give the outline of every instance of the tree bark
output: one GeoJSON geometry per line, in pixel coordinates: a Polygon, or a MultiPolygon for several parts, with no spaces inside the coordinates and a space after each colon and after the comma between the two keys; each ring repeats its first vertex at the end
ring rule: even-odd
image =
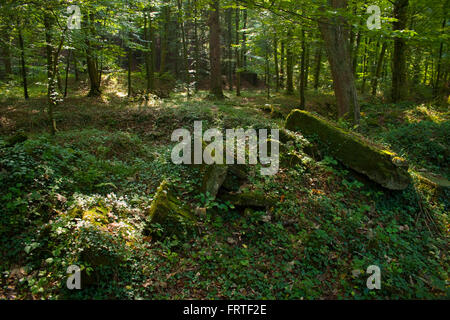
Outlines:
{"type": "Polygon", "coordinates": [[[219,0],[212,0],[212,3],[210,4],[209,17],[209,43],[210,65],[211,70],[210,77],[210,94],[214,96],[215,98],[220,99],[224,98],[222,89],[221,68],[221,62],[220,33],[220,5],[219,0]]]}
{"type": "Polygon", "coordinates": [[[54,118],[54,108],[56,105],[56,96],[57,94],[55,86],[55,74],[53,58],[52,41],[52,35],[51,31],[52,25],[52,19],[48,13],[44,13],[44,22],[45,32],[46,48],[47,70],[48,85],[47,96],[48,104],[47,104],[50,126],[50,131],[53,136],[57,130],[56,126],[56,122],[54,118]]]}
{"type": "MultiPolygon", "coordinates": [[[[439,56],[438,55],[437,71],[436,82],[434,88],[434,97],[438,97],[440,89],[440,82],[442,67],[442,59],[444,42],[443,41],[440,43],[439,56]]],[[[444,18],[442,26],[443,32],[446,25],[446,18],[444,18]]]]}
{"type": "Polygon", "coordinates": [[[282,40],[281,42],[280,65],[280,87],[283,88],[284,88],[284,77],[285,71],[284,73],[285,55],[285,47],[284,40],[282,40]]]}
{"type": "MultiPolygon", "coordinates": [[[[319,26],[323,39],[328,58],[330,64],[337,104],[338,117],[342,119],[349,111],[353,111],[355,125],[359,123],[360,115],[360,109],[350,60],[350,56],[348,48],[348,27],[346,21],[343,17],[332,18],[324,17],[319,21],[319,26]]],[[[329,4],[335,9],[345,9],[347,6],[347,0],[329,0],[329,4]]]]}
{"type": "Polygon", "coordinates": [[[242,66],[246,71],[247,63],[247,57],[246,53],[247,49],[247,39],[246,32],[247,26],[248,14],[247,9],[244,9],[243,12],[243,27],[244,31],[242,33],[242,45],[241,56],[242,56],[241,60],[243,63],[242,62],[242,66]]]}
{"type": "Polygon", "coordinates": [[[189,99],[190,95],[190,80],[189,67],[187,50],[186,37],[184,18],[184,13],[182,5],[182,0],[177,0],[178,7],[179,21],[182,38],[182,46],[183,58],[184,80],[186,87],[187,96],[189,99]]]}
{"type": "Polygon", "coordinates": [[[227,30],[225,34],[226,46],[226,57],[227,57],[225,65],[226,67],[226,71],[228,86],[229,91],[233,91],[233,65],[232,61],[233,57],[232,40],[232,32],[233,34],[232,25],[232,8],[227,8],[226,11],[226,16],[227,30]]]}
{"type": "Polygon", "coordinates": [[[144,34],[145,48],[146,48],[144,57],[145,61],[146,73],[146,85],[147,95],[154,90],[154,73],[153,54],[149,32],[149,29],[151,17],[149,17],[147,12],[144,12],[144,34]]]}
{"type": "Polygon", "coordinates": [[[385,40],[382,45],[381,51],[377,62],[376,70],[375,74],[373,78],[372,87],[372,96],[376,96],[378,84],[378,81],[380,77],[381,69],[382,71],[383,62],[385,55],[387,47],[387,43],[385,40]]]}
{"type": "Polygon", "coordinates": [[[279,66],[278,61],[278,40],[276,32],[274,33],[273,50],[275,71],[276,83],[276,92],[279,92],[280,86],[279,66]]]}
{"type": "Polygon", "coordinates": [[[291,95],[293,95],[294,91],[293,84],[293,58],[294,60],[292,49],[291,47],[292,43],[292,31],[293,30],[289,29],[287,35],[287,39],[286,58],[287,62],[286,69],[287,76],[286,85],[286,94],[291,95]]]}
{"type": "Polygon", "coordinates": [[[94,36],[95,32],[94,23],[94,16],[92,13],[88,15],[88,21],[87,32],[88,34],[86,38],[86,59],[89,78],[90,86],[90,90],[87,96],[93,97],[101,95],[99,76],[97,64],[95,60],[94,51],[90,38],[94,36]]]}
{"type": "Polygon", "coordinates": [[[299,91],[300,95],[300,107],[301,109],[305,109],[305,80],[306,73],[305,75],[306,67],[305,65],[306,61],[306,45],[305,32],[306,31],[302,30],[302,41],[301,45],[302,47],[301,60],[300,81],[299,91]]]}
{"type": "Polygon", "coordinates": [[[236,7],[235,18],[235,34],[236,46],[235,50],[236,62],[236,94],[237,96],[241,96],[241,70],[240,72],[241,64],[241,51],[239,46],[240,44],[239,28],[240,26],[240,9],[236,7]]]}
{"type": "Polygon", "coordinates": [[[13,74],[11,58],[11,52],[10,48],[11,42],[11,33],[12,29],[11,26],[6,26],[5,28],[0,30],[3,41],[0,41],[0,43],[3,42],[2,49],[2,58],[4,65],[5,72],[5,76],[7,79],[11,78],[13,74]]]}
{"type": "Polygon", "coordinates": [[[163,27],[163,37],[161,43],[161,54],[160,69],[160,73],[164,73],[166,70],[168,46],[168,28],[170,20],[170,8],[168,2],[163,8],[163,14],[164,18],[163,27]]]}
{"type": "Polygon", "coordinates": [[[20,50],[21,58],[21,62],[22,80],[24,96],[25,100],[29,99],[27,81],[27,74],[25,58],[25,53],[23,37],[22,32],[22,27],[20,23],[20,21],[18,21],[18,33],[20,50]]]}
{"type": "Polygon", "coordinates": [[[197,0],[194,0],[194,32],[195,50],[194,54],[195,66],[195,80],[194,89],[196,93],[197,93],[199,89],[200,73],[200,41],[198,33],[198,18],[197,13],[198,15],[197,6],[197,0]]]}
{"type": "MultiPolygon", "coordinates": [[[[392,88],[391,97],[393,102],[397,102],[405,98],[407,89],[406,82],[406,70],[407,72],[406,63],[406,40],[400,37],[394,37],[394,52],[393,56],[392,79],[392,88]]],[[[398,20],[393,24],[393,28],[395,31],[400,30],[404,30],[406,26],[407,20],[407,12],[408,8],[409,0],[396,0],[394,3],[394,18],[398,20]]]]}
{"type": "Polygon", "coordinates": [[[316,65],[314,79],[314,90],[316,90],[317,91],[319,86],[320,80],[321,63],[322,59],[322,47],[319,43],[319,45],[316,52],[316,65]]]}
{"type": "Polygon", "coordinates": [[[70,61],[72,50],[69,50],[68,53],[66,64],[65,80],[64,93],[64,98],[67,97],[68,87],[68,78],[70,65],[70,61]]]}

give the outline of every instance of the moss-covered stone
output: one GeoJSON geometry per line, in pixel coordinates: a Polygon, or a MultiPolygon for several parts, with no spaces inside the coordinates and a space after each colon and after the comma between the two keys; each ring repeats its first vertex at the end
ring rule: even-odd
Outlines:
{"type": "Polygon", "coordinates": [[[253,208],[263,208],[270,207],[276,204],[276,199],[260,192],[254,191],[243,191],[245,192],[223,194],[220,198],[225,201],[230,201],[234,205],[238,207],[253,208]]]}
{"type": "Polygon", "coordinates": [[[410,184],[410,177],[405,167],[399,167],[393,161],[396,155],[387,151],[379,149],[362,140],[362,139],[308,112],[300,110],[293,110],[288,116],[286,120],[286,128],[293,131],[299,131],[307,137],[317,137],[322,145],[326,148],[326,152],[330,154],[350,168],[360,173],[365,175],[385,188],[393,190],[403,190],[410,184]]]}
{"type": "Polygon", "coordinates": [[[258,109],[262,110],[263,112],[268,113],[270,114],[271,118],[284,118],[284,115],[279,106],[269,104],[265,104],[265,105],[258,106],[258,109]]]}
{"type": "Polygon", "coordinates": [[[223,183],[221,188],[226,190],[229,191],[238,191],[243,184],[248,180],[248,165],[241,165],[235,164],[233,165],[228,165],[228,171],[225,179],[223,183]]]}
{"type": "Polygon", "coordinates": [[[201,190],[204,194],[208,194],[213,197],[217,197],[216,196],[219,190],[225,180],[227,175],[228,167],[225,163],[221,165],[208,165],[205,170],[203,178],[201,190]]]}
{"type": "Polygon", "coordinates": [[[151,230],[150,225],[156,223],[160,224],[167,233],[174,234],[179,234],[183,229],[183,225],[185,226],[191,224],[195,221],[194,215],[176,197],[171,190],[168,183],[164,180],[160,185],[157,190],[151,205],[147,213],[149,218],[148,220],[149,224],[145,230],[151,230]]]}
{"type": "Polygon", "coordinates": [[[108,214],[111,210],[108,208],[103,207],[99,206],[95,206],[95,207],[83,212],[82,217],[83,220],[91,222],[92,224],[99,225],[103,225],[108,224],[108,214]]]}
{"type": "Polygon", "coordinates": [[[431,173],[425,172],[418,173],[414,171],[413,175],[417,182],[418,188],[423,190],[430,194],[434,199],[442,198],[447,199],[450,194],[450,181],[443,177],[431,173]]]}

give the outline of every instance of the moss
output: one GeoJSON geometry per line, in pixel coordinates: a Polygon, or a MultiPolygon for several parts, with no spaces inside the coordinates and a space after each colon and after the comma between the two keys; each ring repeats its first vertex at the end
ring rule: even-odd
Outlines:
{"type": "Polygon", "coordinates": [[[441,197],[445,199],[446,197],[448,200],[448,196],[450,193],[450,181],[449,181],[443,177],[435,175],[430,173],[424,172],[420,173],[414,172],[412,174],[415,179],[416,184],[418,189],[424,191],[430,195],[434,200],[436,200],[441,197]]]}
{"type": "Polygon", "coordinates": [[[374,181],[386,188],[394,190],[403,190],[410,184],[410,178],[407,170],[394,164],[392,160],[396,155],[386,150],[380,150],[371,145],[360,138],[308,112],[300,110],[293,110],[288,116],[286,120],[286,128],[293,131],[299,131],[307,137],[317,137],[326,151],[351,169],[365,175],[374,181]]]}
{"type": "Polygon", "coordinates": [[[259,192],[253,191],[247,191],[239,193],[230,193],[222,195],[221,199],[225,201],[229,201],[236,206],[243,207],[255,208],[259,208],[270,207],[276,204],[276,199],[265,194],[259,192]]]}
{"type": "Polygon", "coordinates": [[[248,180],[248,176],[249,166],[247,165],[243,165],[235,164],[233,165],[228,165],[228,172],[224,181],[222,185],[222,188],[228,191],[238,191],[241,185],[242,185],[248,180]]]}
{"type": "Polygon", "coordinates": [[[270,104],[267,104],[259,106],[256,107],[266,113],[270,113],[271,118],[284,118],[284,115],[280,108],[277,106],[275,106],[270,104]]]}
{"type": "Polygon", "coordinates": [[[83,220],[91,222],[93,224],[98,224],[102,225],[104,224],[108,224],[108,214],[111,210],[108,208],[96,206],[84,212],[83,211],[82,218],[83,220]]]}
{"type": "MultiPolygon", "coordinates": [[[[155,196],[147,213],[149,218],[149,225],[156,223],[160,224],[164,229],[166,231],[171,234],[179,234],[182,230],[182,226],[194,222],[194,217],[190,210],[183,205],[180,200],[177,199],[170,189],[169,185],[165,179],[157,189],[155,196]]],[[[147,226],[146,230],[150,230],[149,226],[147,226]]]]}
{"type": "Polygon", "coordinates": [[[224,164],[220,165],[208,165],[205,170],[205,173],[203,177],[202,185],[201,190],[205,195],[207,193],[214,198],[217,194],[220,188],[224,182],[227,176],[228,166],[224,164]]]}

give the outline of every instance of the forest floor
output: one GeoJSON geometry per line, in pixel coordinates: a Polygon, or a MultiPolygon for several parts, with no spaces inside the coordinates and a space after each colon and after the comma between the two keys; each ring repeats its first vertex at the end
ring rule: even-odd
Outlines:
{"type": "MultiPolygon", "coordinates": [[[[388,191],[360,177],[329,156],[280,169],[276,176],[261,176],[253,169],[246,187],[277,199],[277,204],[267,211],[240,210],[229,203],[203,196],[200,191],[201,178],[198,167],[172,164],[170,156],[174,143],[170,141],[172,130],[185,127],[192,132],[194,120],[203,120],[204,127],[227,128],[282,128],[284,121],[282,117],[273,117],[261,109],[266,104],[275,105],[284,115],[297,106],[298,98],[273,93],[269,101],[263,91],[243,91],[241,98],[226,90],[227,99],[220,101],[207,100],[207,92],[199,92],[189,99],[182,93],[173,93],[169,99],[149,101],[146,107],[138,97],[128,99],[124,88],[114,79],[110,79],[101,98],[86,98],[86,88],[69,88],[69,96],[57,107],[56,119],[59,132],[53,137],[47,133],[46,96],[42,86],[32,87],[29,101],[22,100],[19,89],[3,86],[0,96],[0,208],[0,239],[1,263],[0,298],[105,299],[381,299],[449,298],[448,258],[449,223],[448,216],[448,188],[442,192],[425,188],[416,180],[405,191],[388,191]],[[181,235],[156,239],[145,233],[146,213],[160,184],[164,179],[175,185],[178,198],[191,209],[206,208],[206,214],[198,216],[194,230],[187,226],[181,235]],[[93,281],[81,290],[66,289],[67,267],[73,264],[79,265],[93,281]],[[382,290],[368,290],[366,268],[375,264],[381,268],[382,290]],[[5,146],[8,138],[19,131],[25,132],[29,139],[10,147],[5,146]],[[100,262],[87,258],[89,251],[102,258],[100,262]]],[[[448,106],[415,103],[391,104],[367,101],[362,102],[362,121],[357,133],[407,159],[413,172],[428,171],[450,180],[449,155],[450,128],[448,106]]],[[[311,91],[307,95],[307,109],[330,119],[334,118],[332,92],[311,91]]],[[[164,226],[153,225],[157,233],[164,233],[164,226]]],[[[349,123],[339,122],[340,126],[353,131],[349,123]]]]}

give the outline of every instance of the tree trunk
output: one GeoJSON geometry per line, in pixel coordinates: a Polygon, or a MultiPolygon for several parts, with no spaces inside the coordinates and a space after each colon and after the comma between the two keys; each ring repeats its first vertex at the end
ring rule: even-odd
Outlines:
{"type": "Polygon", "coordinates": [[[225,65],[226,67],[226,71],[228,86],[229,91],[233,91],[233,65],[232,61],[233,57],[232,43],[232,32],[233,34],[232,25],[232,8],[227,8],[226,11],[226,16],[227,30],[225,35],[226,47],[226,57],[227,57],[225,65]]]}
{"type": "MultiPolygon", "coordinates": [[[[160,69],[160,73],[164,73],[166,70],[167,59],[168,45],[168,28],[170,20],[170,9],[169,4],[166,4],[163,8],[163,14],[164,18],[163,27],[163,36],[161,44],[161,56],[160,69]]],[[[149,19],[151,19],[150,16],[149,19]]]]}
{"type": "Polygon", "coordinates": [[[243,27],[244,31],[242,33],[242,48],[241,53],[242,57],[241,60],[243,63],[242,62],[242,66],[246,71],[247,63],[247,58],[246,51],[247,49],[246,36],[247,22],[248,16],[247,9],[244,9],[243,12],[243,27]]]}
{"type": "MultiPolygon", "coordinates": [[[[434,97],[438,97],[440,89],[440,82],[442,67],[442,58],[444,42],[443,41],[440,43],[439,56],[438,55],[437,71],[436,82],[434,88],[434,97]]],[[[444,32],[446,24],[446,18],[444,18],[442,26],[442,32],[444,32]]]]}
{"type": "Polygon", "coordinates": [[[150,40],[149,29],[150,22],[151,17],[149,17],[147,12],[144,12],[144,31],[145,51],[144,60],[145,58],[146,76],[146,95],[150,94],[154,89],[154,64],[152,63],[153,59],[152,57],[154,53],[153,52],[151,46],[150,40]]]}
{"type": "Polygon", "coordinates": [[[276,80],[276,92],[279,92],[280,84],[279,68],[278,59],[278,40],[276,32],[274,34],[273,48],[274,47],[273,53],[274,57],[275,74],[276,80]]]}
{"type": "Polygon", "coordinates": [[[11,51],[10,47],[11,43],[11,33],[12,29],[11,26],[6,26],[5,28],[0,30],[2,34],[3,41],[0,41],[4,43],[2,47],[2,58],[4,65],[5,73],[5,77],[8,79],[12,77],[13,73],[11,59],[11,51]]]}
{"type": "Polygon", "coordinates": [[[385,55],[387,47],[387,43],[385,40],[382,45],[381,51],[377,62],[376,70],[375,74],[373,78],[372,87],[372,96],[376,96],[378,84],[378,81],[380,77],[381,69],[382,71],[383,62],[385,55]]]}
{"type": "Polygon", "coordinates": [[[128,98],[130,98],[132,94],[132,81],[131,77],[132,61],[132,52],[130,46],[128,46],[127,51],[128,51],[127,54],[127,82],[128,86],[127,94],[128,98]]]}
{"type": "Polygon", "coordinates": [[[237,96],[241,96],[241,70],[240,72],[241,64],[241,51],[239,46],[240,44],[239,28],[240,26],[240,9],[236,7],[235,18],[235,34],[236,46],[235,50],[236,62],[236,94],[237,96]]]}
{"type": "Polygon", "coordinates": [[[178,8],[179,20],[180,28],[182,36],[182,43],[183,61],[184,77],[184,81],[186,85],[187,96],[189,99],[190,95],[190,82],[189,67],[187,49],[186,38],[185,27],[183,10],[182,5],[182,0],[177,0],[178,8]]]}
{"type": "Polygon", "coordinates": [[[221,57],[220,34],[220,15],[219,11],[220,9],[219,0],[213,0],[210,6],[209,15],[209,42],[210,64],[211,71],[210,76],[210,94],[214,96],[215,98],[220,99],[224,98],[222,89],[221,68],[221,57]]]}
{"type": "Polygon", "coordinates": [[[75,82],[79,82],[80,78],[78,67],[78,60],[77,60],[75,52],[73,52],[73,65],[75,78],[75,82]]]}
{"type": "Polygon", "coordinates": [[[429,62],[427,58],[426,57],[425,64],[425,68],[424,72],[423,85],[425,85],[426,87],[428,72],[429,62]]]}
{"type": "Polygon", "coordinates": [[[304,79],[305,83],[304,85],[305,91],[308,87],[308,82],[310,66],[310,51],[309,46],[306,46],[305,66],[305,75],[304,79]]]}
{"type": "Polygon", "coordinates": [[[25,53],[23,37],[22,32],[22,25],[21,27],[19,20],[18,23],[18,30],[19,42],[21,58],[21,65],[22,77],[23,87],[24,97],[26,100],[29,99],[27,83],[27,73],[25,59],[25,53]]]}
{"type": "Polygon", "coordinates": [[[283,88],[284,88],[284,73],[285,53],[285,47],[284,40],[282,40],[281,43],[280,68],[280,87],[283,88]]]}
{"type": "Polygon", "coordinates": [[[363,71],[362,69],[363,78],[361,90],[362,94],[366,93],[365,92],[366,83],[367,77],[368,67],[368,47],[370,43],[371,42],[369,38],[366,38],[365,49],[364,47],[363,66],[363,71]]]}
{"type": "MultiPolygon", "coordinates": [[[[398,37],[394,37],[394,52],[393,56],[392,79],[392,88],[391,97],[393,102],[397,102],[405,98],[407,86],[406,85],[406,43],[405,39],[398,37]]],[[[406,26],[407,20],[407,13],[409,0],[396,0],[394,4],[394,18],[398,20],[393,24],[393,30],[404,30],[406,26]]]]}
{"type": "MultiPolygon", "coordinates": [[[[200,73],[200,42],[198,32],[197,1],[198,0],[194,0],[194,32],[195,50],[194,54],[195,64],[195,80],[194,89],[196,93],[197,93],[199,89],[200,73]]],[[[230,51],[231,53],[231,48],[230,51]]]]}
{"type": "MultiPolygon", "coordinates": [[[[350,61],[350,55],[348,49],[348,28],[343,17],[332,18],[324,17],[319,22],[319,26],[324,42],[325,47],[330,65],[333,81],[335,94],[337,102],[338,116],[340,118],[344,117],[349,111],[353,111],[355,124],[359,123],[360,115],[360,111],[355,84],[350,61]]],[[[347,0],[329,0],[330,5],[335,9],[346,8],[347,4],[347,0]]]]}
{"type": "Polygon", "coordinates": [[[88,26],[87,30],[88,34],[86,38],[86,59],[89,78],[90,86],[90,90],[87,96],[93,97],[101,95],[98,68],[97,64],[95,60],[94,52],[90,38],[94,36],[95,32],[94,23],[94,16],[92,13],[88,15],[88,26]]]}
{"type": "Polygon", "coordinates": [[[286,68],[287,76],[286,90],[286,94],[291,95],[293,95],[294,91],[293,86],[293,59],[294,59],[291,46],[292,44],[292,31],[293,30],[289,29],[287,35],[287,41],[286,56],[287,64],[286,68]]]}
{"type": "Polygon", "coordinates": [[[360,45],[362,37],[361,33],[358,30],[356,37],[356,45],[352,50],[352,56],[351,54],[352,60],[352,64],[351,62],[353,77],[354,75],[354,79],[357,79],[357,75],[358,57],[359,55],[360,45]]]}
{"type": "Polygon", "coordinates": [[[322,59],[322,47],[319,43],[319,45],[316,52],[316,65],[314,79],[314,90],[316,90],[317,91],[319,86],[320,80],[321,63],[322,59]]]}
{"type": "Polygon", "coordinates": [[[265,81],[266,89],[267,97],[266,95],[267,101],[269,101],[270,97],[270,74],[269,76],[270,70],[269,52],[269,48],[267,47],[265,51],[265,81]]]}
{"type": "Polygon", "coordinates": [[[55,80],[53,56],[52,45],[52,35],[51,31],[52,25],[52,19],[48,13],[44,13],[44,22],[45,32],[46,48],[47,68],[48,88],[47,95],[48,105],[47,103],[50,126],[50,131],[53,136],[57,130],[56,126],[56,122],[54,118],[54,108],[56,104],[56,96],[57,94],[55,86],[55,80]]]}
{"type": "Polygon", "coordinates": [[[64,94],[64,98],[68,97],[67,96],[68,88],[68,78],[70,65],[70,61],[72,50],[69,50],[68,53],[66,64],[65,81],[64,94]]]}
{"type": "Polygon", "coordinates": [[[306,45],[305,32],[306,31],[302,30],[302,41],[301,45],[302,47],[301,60],[300,81],[299,91],[300,95],[300,107],[301,109],[305,109],[305,75],[306,67],[305,69],[306,57],[306,45]]]}

